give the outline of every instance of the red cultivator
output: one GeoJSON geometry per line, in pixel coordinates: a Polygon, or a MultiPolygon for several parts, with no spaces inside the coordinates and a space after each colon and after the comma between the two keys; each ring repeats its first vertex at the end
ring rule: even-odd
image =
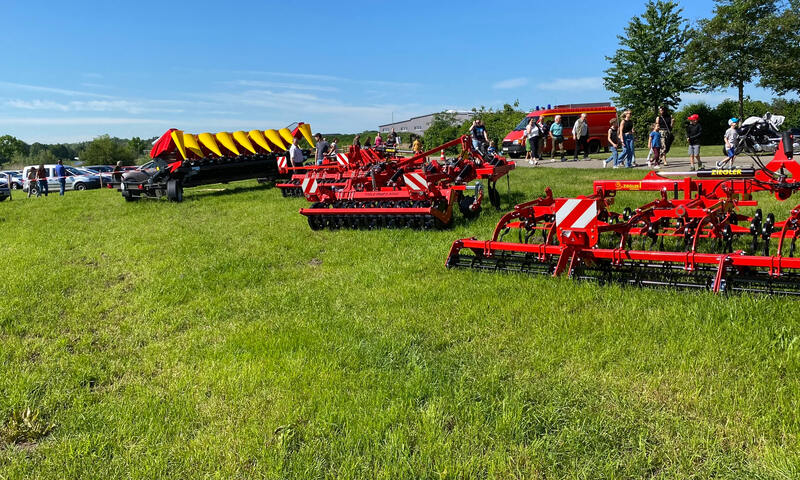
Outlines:
{"type": "Polygon", "coordinates": [[[397,152],[394,148],[383,148],[377,149],[367,148],[363,149],[356,145],[352,145],[347,153],[339,153],[326,159],[322,165],[314,165],[295,167],[289,167],[287,157],[278,157],[279,174],[291,177],[283,183],[276,183],[276,187],[280,188],[284,197],[299,197],[304,195],[302,186],[304,181],[316,181],[318,185],[325,185],[331,188],[344,188],[347,179],[374,164],[399,158],[391,156],[397,152]]]}
{"type": "Polygon", "coordinates": [[[300,184],[307,199],[313,203],[312,208],[301,209],[300,213],[308,217],[309,226],[315,230],[326,228],[382,228],[405,227],[429,229],[434,227],[443,228],[452,224],[455,204],[466,218],[474,218],[479,215],[484,192],[482,184],[467,185],[475,179],[485,179],[488,183],[488,192],[491,203],[499,208],[500,198],[495,183],[516,166],[502,157],[482,154],[474,149],[467,135],[410,158],[388,158],[351,170],[340,179],[344,183],[320,182],[311,175],[306,175],[300,184]],[[436,160],[426,161],[428,156],[459,145],[463,148],[461,154],[441,165],[436,160]],[[470,189],[474,195],[464,194],[470,189]]]}
{"type": "Polygon", "coordinates": [[[739,207],[757,207],[751,196],[756,191],[771,191],[781,201],[800,188],[800,166],[791,160],[791,140],[786,134],[784,142],[790,149],[778,152],[772,162],[758,170],[710,170],[697,173],[698,177],[675,180],[651,172],[642,181],[596,181],[593,195],[571,198],[554,198],[548,187],[544,197],[519,205],[501,218],[490,241],[464,239],[454,242],[446,263],[447,267],[455,267],[545,274],[555,276],[566,273],[571,277],[644,286],[662,286],[709,289],[715,292],[737,291],[800,294],[800,258],[793,258],[800,225],[800,205],[794,208],[786,220],[777,222],[772,214],[764,216],[759,208],[751,217],[742,214],[739,207]],[[660,192],[656,199],[635,210],[627,208],[621,213],[610,210],[618,190],[660,192]],[[517,242],[503,239],[516,230],[517,242]]]}

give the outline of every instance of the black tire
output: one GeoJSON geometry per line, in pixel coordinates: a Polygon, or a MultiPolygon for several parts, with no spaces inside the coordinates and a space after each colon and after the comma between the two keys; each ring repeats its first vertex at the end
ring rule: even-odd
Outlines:
{"type": "Polygon", "coordinates": [[[167,183],[166,195],[169,201],[179,203],[183,201],[183,188],[180,180],[176,179],[170,179],[167,183]]]}
{"type": "Polygon", "coordinates": [[[1,202],[7,199],[9,197],[7,196],[0,196],[0,202],[1,202]]]}
{"type": "Polygon", "coordinates": [[[34,187],[29,189],[31,195],[34,196],[38,195],[39,193],[38,187],[34,187]]]}
{"type": "Polygon", "coordinates": [[[600,152],[600,142],[597,140],[591,140],[588,145],[588,149],[590,154],[596,154],[600,152]]]}
{"type": "Polygon", "coordinates": [[[138,196],[130,195],[132,194],[125,192],[127,193],[123,193],[123,198],[124,198],[126,202],[134,202],[139,200],[141,198],[138,196]]]}
{"type": "Polygon", "coordinates": [[[20,190],[22,189],[22,185],[18,183],[12,183],[11,188],[13,190],[20,190]]]}
{"type": "Polygon", "coordinates": [[[77,191],[81,191],[86,190],[86,185],[82,183],[78,182],[73,185],[73,190],[77,191]]]}

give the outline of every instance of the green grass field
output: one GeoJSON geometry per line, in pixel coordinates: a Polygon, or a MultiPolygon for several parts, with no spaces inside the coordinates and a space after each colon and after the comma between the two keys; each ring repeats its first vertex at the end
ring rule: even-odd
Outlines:
{"type": "MultiPolygon", "coordinates": [[[[0,202],[0,479],[37,478],[649,478],[799,478],[800,472],[800,326],[797,300],[748,295],[724,297],[706,293],[602,287],[570,280],[446,270],[443,263],[452,240],[470,236],[487,238],[501,213],[489,208],[475,223],[458,222],[449,231],[311,231],[297,211],[306,201],[282,198],[279,191],[247,182],[216,189],[187,189],[185,202],[147,201],[127,205],[116,192],[105,190],[0,202]]],[[[537,197],[548,184],[561,196],[590,193],[592,178],[613,174],[602,170],[519,169],[511,174],[512,201],[537,197]]],[[[770,210],[785,214],[792,205],[767,201],[770,210]]],[[[614,171],[614,178],[640,178],[644,172],[614,171]]],[[[636,205],[653,194],[641,194],[619,202],[636,205]]]]}

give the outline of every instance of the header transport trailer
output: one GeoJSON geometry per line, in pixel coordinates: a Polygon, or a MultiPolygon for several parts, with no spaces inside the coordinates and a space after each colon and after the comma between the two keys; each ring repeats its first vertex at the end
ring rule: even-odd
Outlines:
{"type": "Polygon", "coordinates": [[[285,128],[261,130],[193,134],[174,129],[168,130],[154,145],[150,153],[154,167],[121,173],[115,173],[113,181],[109,183],[109,188],[116,188],[127,201],[135,201],[141,198],[158,198],[165,197],[172,202],[181,202],[183,198],[183,188],[251,179],[276,179],[280,177],[278,157],[285,156],[295,137],[303,137],[313,148],[314,144],[309,124],[295,123],[285,128]]]}
{"type": "MultiPolygon", "coordinates": [[[[616,118],[617,114],[616,109],[607,102],[602,103],[593,103],[558,105],[552,108],[540,109],[535,110],[526,115],[514,129],[507,134],[502,143],[502,152],[513,158],[518,158],[524,155],[526,150],[525,140],[523,138],[525,129],[528,123],[532,119],[537,122],[552,124],[556,115],[560,115],[564,134],[564,149],[575,151],[575,141],[572,134],[572,128],[581,114],[587,114],[587,124],[589,128],[587,143],[590,153],[598,153],[601,149],[607,151],[609,146],[607,135],[610,120],[616,118]]],[[[550,151],[552,144],[551,139],[547,138],[544,147],[544,151],[550,151]]]]}

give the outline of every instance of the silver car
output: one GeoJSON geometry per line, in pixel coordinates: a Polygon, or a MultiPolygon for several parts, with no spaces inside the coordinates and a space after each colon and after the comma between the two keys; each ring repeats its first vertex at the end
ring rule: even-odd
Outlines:
{"type": "MultiPolygon", "coordinates": [[[[66,190],[83,190],[97,188],[101,187],[100,176],[84,174],[76,168],[71,166],[65,166],[67,174],[65,184],[66,190]]],[[[57,192],[60,187],[59,179],[55,177],[55,169],[56,165],[49,164],[44,166],[47,176],[48,186],[49,192],[57,192]]],[[[30,168],[39,168],[35,166],[28,166],[23,169],[23,178],[26,179],[22,190],[26,192],[31,189],[33,194],[38,194],[38,183],[34,183],[31,187],[27,179],[30,168]]]]}

